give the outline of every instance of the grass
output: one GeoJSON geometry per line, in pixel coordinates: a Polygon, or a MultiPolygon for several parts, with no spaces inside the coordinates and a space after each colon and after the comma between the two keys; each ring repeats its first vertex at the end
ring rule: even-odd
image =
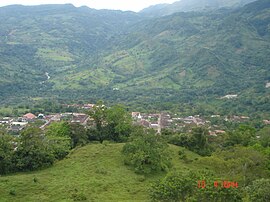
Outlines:
{"type": "MultiPolygon", "coordinates": [[[[66,159],[58,162],[53,166],[44,170],[26,173],[19,173],[12,175],[0,177],[0,202],[40,201],[83,201],[149,201],[148,188],[152,182],[164,176],[166,173],[159,173],[150,176],[136,175],[132,169],[124,165],[121,151],[123,144],[91,144],[73,151],[66,159]]],[[[173,169],[180,170],[184,170],[196,166],[191,163],[185,163],[179,160],[178,152],[180,148],[176,146],[170,146],[173,158],[173,169]]],[[[193,159],[199,157],[192,152],[186,151],[188,158],[193,159]]]]}

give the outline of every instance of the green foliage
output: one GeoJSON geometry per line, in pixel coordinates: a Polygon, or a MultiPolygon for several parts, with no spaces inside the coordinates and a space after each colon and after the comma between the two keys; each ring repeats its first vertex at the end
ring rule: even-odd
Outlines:
{"type": "Polygon", "coordinates": [[[16,152],[14,156],[14,160],[16,167],[19,171],[24,171],[35,170],[39,168],[46,167],[53,164],[55,158],[54,157],[53,152],[48,142],[49,141],[46,141],[42,135],[42,131],[38,128],[28,128],[22,132],[18,146],[16,152]]]}
{"type": "Polygon", "coordinates": [[[87,201],[87,198],[84,193],[80,192],[76,189],[75,189],[73,194],[72,192],[72,196],[71,196],[74,202],[75,201],[87,201]]]}
{"type": "Polygon", "coordinates": [[[60,160],[66,157],[68,154],[71,148],[70,138],[63,137],[51,136],[46,136],[46,139],[49,143],[51,149],[55,158],[60,160]]]}
{"type": "Polygon", "coordinates": [[[107,126],[109,134],[110,134],[110,139],[118,142],[127,140],[131,132],[132,128],[132,119],[130,113],[125,110],[124,106],[119,105],[115,105],[113,106],[107,110],[106,115],[106,120],[108,124],[107,126]]]}
{"type": "Polygon", "coordinates": [[[122,151],[125,160],[125,164],[130,165],[134,168],[135,172],[140,173],[146,173],[144,174],[152,173],[158,171],[166,171],[171,165],[171,158],[169,153],[168,146],[162,138],[158,135],[157,135],[152,131],[147,131],[146,133],[142,131],[138,131],[137,134],[133,134],[131,141],[125,144],[122,151]]]}
{"type": "Polygon", "coordinates": [[[127,140],[132,130],[132,121],[131,116],[122,105],[115,105],[110,108],[108,108],[104,105],[103,101],[99,101],[89,113],[90,116],[94,119],[95,125],[96,130],[93,130],[89,131],[89,138],[94,140],[96,135],[96,139],[100,141],[101,143],[105,140],[111,140],[116,142],[120,142],[125,141],[127,140]]]}
{"type": "Polygon", "coordinates": [[[184,149],[178,151],[180,152],[177,154],[179,154],[179,158],[183,160],[186,160],[187,158],[187,156],[184,149]]]}
{"type": "Polygon", "coordinates": [[[150,189],[150,195],[154,202],[155,201],[186,201],[186,200],[194,191],[194,189],[196,185],[196,179],[192,178],[190,175],[181,173],[168,173],[165,178],[154,183],[150,189]]]}
{"type": "Polygon", "coordinates": [[[66,122],[62,121],[60,122],[54,122],[52,123],[48,126],[45,134],[48,141],[55,157],[57,159],[62,159],[68,154],[70,149],[72,145],[71,130],[70,125],[66,122]]]}
{"type": "Polygon", "coordinates": [[[12,160],[14,153],[14,146],[12,143],[13,141],[11,137],[6,134],[0,134],[0,175],[9,173],[10,172],[14,170],[14,166],[12,162],[12,160]]]}
{"type": "MultiPolygon", "coordinates": [[[[269,58],[269,2],[261,0],[236,11],[222,10],[205,13],[176,13],[169,16],[157,18],[145,18],[141,15],[129,12],[111,11],[97,11],[86,8],[76,8],[70,5],[30,7],[17,6],[1,8],[0,21],[1,38],[0,63],[0,95],[2,104],[30,104],[36,113],[44,106],[45,111],[60,111],[62,102],[67,101],[71,102],[102,99],[112,103],[121,102],[135,108],[140,107],[148,110],[155,109],[162,110],[179,109],[189,113],[208,114],[215,112],[267,117],[269,113],[269,89],[265,88],[265,84],[270,79],[268,70],[269,58]],[[239,98],[231,100],[216,99],[231,93],[238,94],[239,98]],[[38,100],[43,104],[36,106],[31,104],[38,100]],[[50,100],[57,100],[56,104],[50,100]]],[[[5,114],[18,113],[10,108],[5,114]]],[[[231,6],[233,1],[228,1],[231,6]]]]}
{"type": "Polygon", "coordinates": [[[180,133],[182,134],[173,134],[171,137],[167,138],[169,142],[169,143],[184,147],[203,156],[210,155],[211,153],[211,149],[207,139],[209,135],[209,131],[205,128],[199,127],[195,127],[197,128],[193,128],[190,134],[180,133]]]}
{"type": "Polygon", "coordinates": [[[236,130],[228,133],[227,140],[224,141],[226,141],[225,144],[231,146],[238,144],[240,144],[244,146],[246,146],[250,145],[255,142],[256,138],[256,130],[250,126],[246,125],[240,125],[236,130]]]}
{"type": "Polygon", "coordinates": [[[15,196],[16,196],[16,190],[15,189],[11,189],[9,192],[10,195],[15,196]]]}
{"type": "Polygon", "coordinates": [[[270,191],[269,193],[270,187],[270,179],[266,179],[262,178],[263,179],[258,179],[252,182],[252,184],[246,187],[246,190],[248,194],[250,200],[253,201],[263,202],[270,201],[270,191]]]}
{"type": "Polygon", "coordinates": [[[236,147],[227,148],[224,150],[220,150],[213,153],[211,157],[206,157],[199,159],[198,163],[202,166],[206,166],[208,169],[210,165],[214,171],[220,176],[233,180],[243,184],[244,186],[250,183],[254,180],[258,178],[269,177],[270,175],[268,168],[269,160],[267,156],[260,152],[255,150],[251,147],[235,146],[236,147]]]}
{"type": "Polygon", "coordinates": [[[79,124],[75,124],[71,123],[69,126],[70,130],[70,135],[72,143],[72,148],[74,148],[78,146],[83,146],[87,144],[88,143],[88,139],[87,132],[84,126],[83,126],[79,124]]]}
{"type": "Polygon", "coordinates": [[[107,126],[106,118],[106,114],[107,108],[104,104],[103,101],[98,101],[96,105],[94,107],[89,113],[90,117],[94,119],[96,130],[97,131],[91,131],[94,132],[97,137],[98,141],[101,143],[106,139],[107,139],[108,134],[106,130],[106,124],[107,126]]]}
{"type": "Polygon", "coordinates": [[[155,201],[183,201],[181,202],[188,201],[224,201],[228,200],[233,201],[240,201],[242,197],[241,196],[241,191],[236,188],[223,188],[219,180],[218,180],[213,177],[213,173],[208,171],[202,170],[197,172],[191,171],[184,173],[183,172],[179,173],[170,173],[166,175],[166,177],[160,180],[153,184],[150,190],[150,194],[151,198],[155,201]],[[206,182],[204,188],[198,187],[197,183],[202,181],[206,182]],[[218,187],[215,187],[214,184],[215,181],[219,183],[218,187]]]}
{"type": "Polygon", "coordinates": [[[270,147],[270,127],[264,127],[264,128],[260,130],[257,134],[259,137],[260,135],[260,142],[262,146],[266,147],[270,147]]]}
{"type": "Polygon", "coordinates": [[[47,127],[46,134],[47,136],[64,137],[68,138],[70,135],[70,131],[69,124],[66,122],[62,121],[60,122],[53,122],[47,127]]]}

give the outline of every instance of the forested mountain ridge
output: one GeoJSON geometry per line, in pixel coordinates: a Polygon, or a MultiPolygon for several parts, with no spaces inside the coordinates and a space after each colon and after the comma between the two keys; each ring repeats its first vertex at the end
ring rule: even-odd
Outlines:
{"type": "Polygon", "coordinates": [[[174,2],[176,3],[168,4],[162,4],[151,6],[142,10],[141,14],[152,17],[157,16],[161,16],[170,15],[177,12],[181,12],[200,11],[209,11],[224,8],[228,9],[237,8],[241,7],[247,4],[256,1],[254,0],[204,0],[182,0],[178,1],[174,2]]]}
{"type": "Polygon", "coordinates": [[[129,25],[136,22],[141,18],[135,13],[129,12],[102,10],[96,10],[85,7],[76,8],[72,5],[69,4],[65,5],[20,6],[20,5],[9,6],[0,8],[0,17],[1,21],[0,26],[0,42],[1,46],[0,51],[0,66],[2,74],[0,75],[1,95],[6,96],[30,94],[33,96],[37,95],[35,91],[50,91],[54,83],[46,83],[47,78],[45,72],[51,73],[51,79],[56,75],[65,76],[66,72],[80,67],[82,62],[91,58],[95,58],[99,51],[103,52],[112,49],[115,36],[123,34],[129,25]]]}
{"type": "MultiPolygon", "coordinates": [[[[0,54],[1,81],[0,86],[2,101],[28,97],[32,98],[41,97],[72,100],[95,98],[100,98],[114,102],[119,102],[153,105],[164,105],[160,103],[182,104],[187,103],[193,105],[215,103],[217,99],[227,94],[238,94],[240,98],[231,103],[235,111],[270,111],[265,106],[269,100],[269,89],[265,88],[266,83],[270,81],[269,68],[270,43],[269,30],[270,6],[269,0],[260,0],[236,10],[221,10],[204,13],[178,13],[160,18],[149,19],[132,12],[111,11],[105,10],[98,11],[84,7],[76,8],[71,5],[65,5],[33,7],[14,6],[0,8],[1,45],[0,54]],[[45,76],[46,71],[50,77],[45,76]]],[[[225,101],[217,105],[222,109],[225,101]]]]}

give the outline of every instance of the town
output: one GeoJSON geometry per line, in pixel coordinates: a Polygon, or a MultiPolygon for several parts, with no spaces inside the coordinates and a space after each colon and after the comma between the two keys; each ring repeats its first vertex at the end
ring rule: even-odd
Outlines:
{"type": "MultiPolygon", "coordinates": [[[[208,129],[211,136],[215,136],[226,133],[226,127],[222,124],[218,124],[222,122],[235,123],[247,123],[250,119],[250,117],[244,116],[238,116],[236,115],[230,116],[212,115],[207,117],[203,117],[199,115],[193,115],[182,117],[177,114],[173,114],[166,112],[154,113],[130,112],[134,125],[139,125],[143,126],[147,128],[151,128],[157,131],[157,133],[161,133],[163,129],[169,129],[175,132],[190,132],[192,128],[198,126],[202,126],[208,129]]],[[[36,126],[43,130],[53,122],[67,121],[67,122],[80,124],[84,126],[90,126],[94,124],[94,120],[89,116],[88,112],[94,109],[95,104],[87,104],[81,105],[77,104],[75,105],[64,105],[67,107],[77,108],[81,110],[81,113],[67,112],[63,113],[47,114],[38,114],[28,113],[20,117],[0,117],[0,128],[7,130],[11,134],[17,135],[21,131],[28,126],[36,126]]],[[[270,120],[263,120],[262,124],[266,125],[270,125],[270,120]]]]}

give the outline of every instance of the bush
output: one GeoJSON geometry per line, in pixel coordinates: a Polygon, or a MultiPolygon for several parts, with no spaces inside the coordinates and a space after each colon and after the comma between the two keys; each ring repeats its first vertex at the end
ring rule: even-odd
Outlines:
{"type": "Polygon", "coordinates": [[[182,160],[187,160],[187,156],[184,149],[180,150],[179,149],[178,155],[179,153],[179,158],[182,160]]]}
{"type": "Polygon", "coordinates": [[[241,201],[241,191],[237,188],[224,188],[220,186],[214,188],[213,183],[216,179],[213,178],[213,173],[203,170],[197,172],[191,171],[184,173],[169,173],[165,178],[158,181],[152,185],[149,191],[151,197],[153,201],[198,201],[241,201]],[[205,181],[205,188],[198,188],[198,181],[205,181]]]}
{"type": "Polygon", "coordinates": [[[152,132],[148,133],[149,134],[144,134],[136,135],[131,142],[125,144],[123,148],[122,152],[125,156],[125,164],[130,165],[134,167],[136,173],[150,173],[156,171],[164,171],[168,169],[171,165],[171,158],[169,154],[168,146],[160,136],[156,135],[152,132]]]}
{"type": "Polygon", "coordinates": [[[248,194],[250,200],[253,201],[262,202],[266,201],[270,201],[270,191],[269,193],[270,187],[270,179],[266,179],[262,178],[263,179],[259,179],[252,182],[252,184],[247,187],[246,186],[246,190],[248,194]]]}
{"type": "Polygon", "coordinates": [[[9,192],[10,195],[15,196],[16,194],[16,190],[15,189],[11,189],[9,192]]]}
{"type": "Polygon", "coordinates": [[[184,201],[186,200],[188,196],[190,196],[194,189],[194,181],[196,184],[196,180],[192,179],[189,175],[181,173],[170,173],[163,179],[158,181],[151,186],[150,191],[149,189],[151,198],[155,201],[184,201]]]}
{"type": "Polygon", "coordinates": [[[28,128],[28,129],[24,131],[21,135],[20,143],[14,156],[13,160],[16,164],[16,168],[20,171],[24,171],[35,170],[39,168],[46,167],[53,164],[54,160],[55,160],[52,149],[51,148],[47,141],[43,138],[41,130],[38,128],[28,128]]]}

